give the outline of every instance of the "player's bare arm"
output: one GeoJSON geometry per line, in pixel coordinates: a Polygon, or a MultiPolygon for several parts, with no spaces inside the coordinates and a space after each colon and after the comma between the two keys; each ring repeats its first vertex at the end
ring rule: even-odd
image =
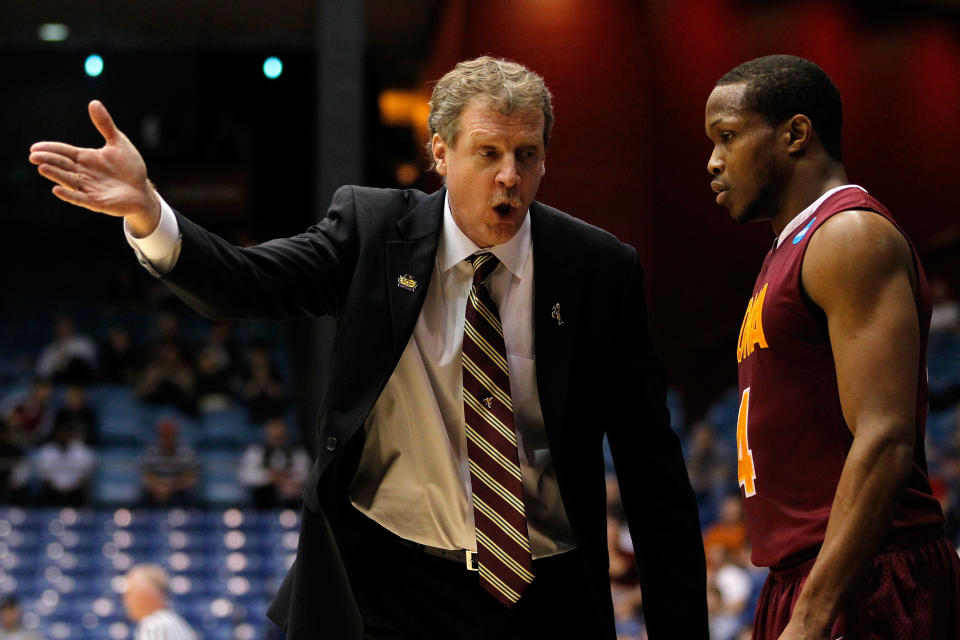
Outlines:
{"type": "Polygon", "coordinates": [[[844,418],[855,438],[845,463],[828,522],[824,543],[800,595],[792,619],[780,638],[829,638],[830,629],[843,604],[886,536],[910,473],[915,443],[915,410],[920,336],[914,293],[915,273],[911,251],[905,238],[885,219],[869,211],[853,211],[833,216],[810,241],[802,268],[802,283],[809,296],[826,314],[844,418]]]}
{"type": "Polygon", "coordinates": [[[131,142],[116,126],[103,104],[95,100],[88,107],[91,120],[105,140],[104,146],[98,149],[82,148],[60,142],[37,142],[31,146],[29,161],[37,166],[38,173],[55,183],[53,194],[63,201],[112,216],[125,217],[132,233],[138,237],[146,236],[156,228],[160,218],[160,202],[147,177],[146,166],[140,154],[131,142]]]}

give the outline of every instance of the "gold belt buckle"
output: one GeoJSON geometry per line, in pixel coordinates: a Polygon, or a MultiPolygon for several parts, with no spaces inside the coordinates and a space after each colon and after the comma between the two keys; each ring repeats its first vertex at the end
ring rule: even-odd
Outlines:
{"type": "Polygon", "coordinates": [[[468,550],[465,550],[465,561],[467,570],[472,571],[479,571],[479,565],[478,561],[477,552],[468,550]]]}

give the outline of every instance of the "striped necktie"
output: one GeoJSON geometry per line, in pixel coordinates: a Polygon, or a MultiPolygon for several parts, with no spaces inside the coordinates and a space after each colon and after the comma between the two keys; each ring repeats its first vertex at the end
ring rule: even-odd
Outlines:
{"type": "Polygon", "coordinates": [[[508,608],[514,604],[534,578],[525,511],[506,355],[502,328],[497,308],[484,283],[500,262],[492,254],[482,253],[469,258],[474,270],[473,282],[467,301],[462,357],[464,412],[481,585],[508,608]]]}

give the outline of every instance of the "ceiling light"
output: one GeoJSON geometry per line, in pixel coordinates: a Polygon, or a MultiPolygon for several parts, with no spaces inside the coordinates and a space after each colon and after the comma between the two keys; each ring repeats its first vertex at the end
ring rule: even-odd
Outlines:
{"type": "Polygon", "coordinates": [[[264,61],[263,68],[263,72],[266,77],[270,79],[276,79],[281,75],[283,68],[282,62],[279,58],[271,56],[264,61]]]}
{"type": "Polygon", "coordinates": [[[41,40],[51,42],[58,42],[66,40],[69,36],[70,31],[68,25],[61,23],[44,23],[38,29],[38,36],[41,40]]]}
{"type": "Polygon", "coordinates": [[[104,65],[103,60],[98,54],[92,54],[86,58],[84,67],[88,76],[93,77],[97,77],[102,73],[104,65]]]}

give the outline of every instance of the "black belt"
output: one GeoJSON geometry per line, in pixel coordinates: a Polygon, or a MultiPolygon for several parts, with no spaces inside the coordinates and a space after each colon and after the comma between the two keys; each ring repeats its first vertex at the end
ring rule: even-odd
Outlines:
{"type": "Polygon", "coordinates": [[[455,562],[471,571],[479,571],[479,566],[477,552],[462,549],[452,550],[433,547],[414,542],[398,536],[393,536],[403,545],[432,556],[455,562]]]}
{"type": "Polygon", "coordinates": [[[434,547],[415,542],[400,536],[379,524],[372,519],[358,514],[357,525],[361,531],[365,531],[385,542],[395,542],[403,546],[429,555],[456,563],[470,571],[479,571],[479,561],[476,552],[462,549],[453,550],[434,547]]]}

